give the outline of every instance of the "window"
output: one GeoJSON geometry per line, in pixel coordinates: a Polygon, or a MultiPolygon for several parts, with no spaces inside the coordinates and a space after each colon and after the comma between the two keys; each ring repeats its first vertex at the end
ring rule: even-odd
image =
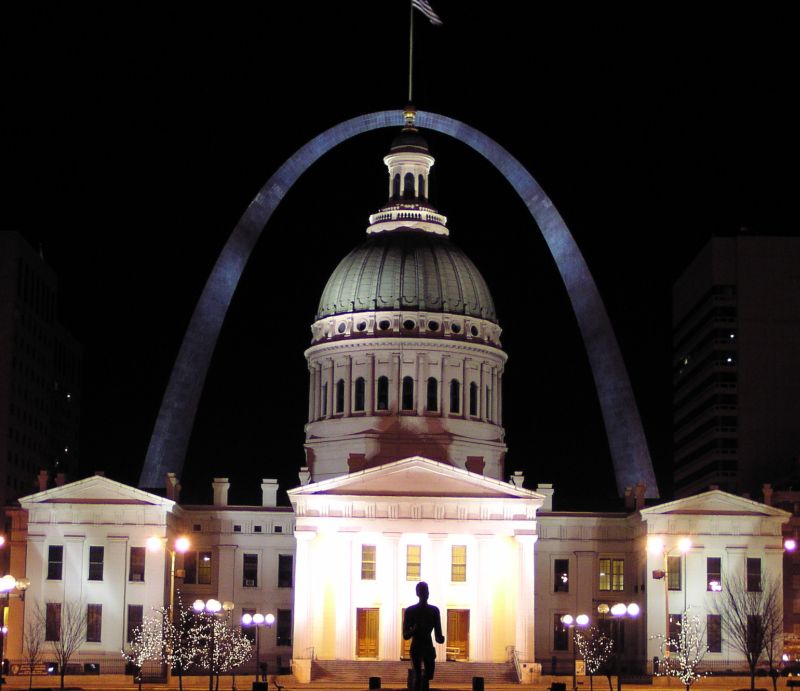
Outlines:
{"type": "Polygon", "coordinates": [[[88,580],[97,581],[103,581],[104,561],[104,546],[89,546],[89,563],[88,580]]]}
{"type": "MultiPolygon", "coordinates": [[[[669,639],[675,641],[679,640],[681,630],[682,614],[669,614],[669,639]]],[[[676,652],[676,647],[670,644],[669,648],[671,652],[676,652]]]]}
{"type": "Polygon", "coordinates": [[[276,621],[276,645],[281,646],[292,646],[292,609],[278,609],[276,621]]]}
{"type": "Polygon", "coordinates": [[[414,410],[414,382],[412,377],[408,376],[402,378],[402,410],[414,410]]]}
{"type": "Polygon", "coordinates": [[[460,381],[453,379],[450,383],[450,412],[457,414],[460,412],[460,381]]]}
{"type": "Polygon", "coordinates": [[[102,604],[87,604],[87,611],[86,636],[86,642],[101,642],[102,604]]]}
{"type": "Polygon", "coordinates": [[[396,200],[400,195],[400,174],[398,173],[393,177],[392,186],[393,191],[392,192],[393,196],[396,200]]]}
{"type": "Polygon", "coordinates": [[[561,620],[562,614],[554,614],[554,627],[553,650],[556,651],[567,651],[569,644],[568,626],[565,625],[561,620]]]}
{"type": "Polygon", "coordinates": [[[278,560],[278,587],[291,588],[293,585],[293,555],[279,555],[278,560]]]}
{"type": "Polygon", "coordinates": [[[139,582],[144,581],[145,571],[145,557],[146,551],[144,547],[130,547],[130,554],[129,580],[139,582]]]}
{"type": "Polygon", "coordinates": [[[345,384],[343,379],[339,379],[336,384],[336,396],[335,413],[343,413],[344,411],[345,388],[345,384]]]}
{"type": "Polygon", "coordinates": [[[257,587],[258,583],[258,554],[243,553],[243,587],[257,587]]]}
{"type": "Polygon", "coordinates": [[[263,531],[263,527],[260,525],[254,525],[253,528],[254,533],[260,533],[263,531]]]}
{"type": "Polygon", "coordinates": [[[377,410],[388,410],[389,388],[389,381],[387,376],[380,376],[377,381],[377,410]]]}
{"type": "Polygon", "coordinates": [[[438,382],[436,378],[430,377],[427,381],[427,404],[426,409],[433,412],[438,410],[438,382]]]}
{"type": "Polygon", "coordinates": [[[478,386],[475,382],[471,382],[469,389],[469,416],[478,416],[478,386]]]}
{"type": "Polygon", "coordinates": [[[418,178],[418,198],[426,198],[425,189],[425,179],[423,175],[419,173],[418,178]]]}
{"type": "Polygon", "coordinates": [[[747,570],[747,592],[761,592],[761,558],[747,558],[747,562],[746,566],[747,570]]]}
{"type": "Polygon", "coordinates": [[[554,592],[569,592],[569,559],[554,559],[554,592]]]}
{"type": "Polygon", "coordinates": [[[241,533],[242,531],[242,526],[239,524],[235,524],[233,527],[233,532],[237,533],[241,533]]]}
{"type": "Polygon", "coordinates": [[[414,173],[409,172],[404,175],[404,182],[403,197],[414,197],[414,173]]]}
{"type": "Polygon", "coordinates": [[[722,638],[721,615],[713,614],[709,614],[707,617],[707,646],[710,652],[722,652],[722,638]]]}
{"type": "Polygon", "coordinates": [[[193,532],[202,532],[202,524],[193,524],[193,532]]]}
{"type": "Polygon", "coordinates": [[[184,568],[185,572],[184,581],[185,584],[211,584],[212,566],[212,553],[209,551],[187,551],[184,555],[184,568]]]}
{"type": "MultiPolygon", "coordinates": [[[[250,625],[246,626],[242,624],[241,629],[242,634],[249,640],[251,644],[255,644],[256,640],[256,626],[250,625]]],[[[248,614],[251,615],[256,614],[257,610],[253,608],[242,608],[242,615],[248,614]]]]}
{"type": "Polygon", "coordinates": [[[62,580],[63,562],[63,546],[57,545],[51,545],[48,549],[48,559],[47,580],[62,580]]]}
{"type": "Polygon", "coordinates": [[[55,642],[59,641],[61,636],[61,603],[46,602],[45,621],[45,640],[55,642]]]}
{"type": "Polygon", "coordinates": [[[376,576],[376,547],[373,545],[362,545],[361,574],[361,580],[375,580],[376,576]]]}
{"type": "Polygon", "coordinates": [[[406,550],[406,580],[417,581],[421,579],[421,545],[407,545],[406,550]]]}
{"type": "Polygon", "coordinates": [[[322,386],[322,404],[321,408],[322,408],[321,412],[322,416],[327,416],[328,396],[328,386],[326,382],[322,386]]]}
{"type": "Polygon", "coordinates": [[[135,632],[141,625],[143,620],[143,605],[128,605],[128,612],[126,632],[126,641],[130,643],[134,642],[135,632]]]}
{"type": "Polygon", "coordinates": [[[462,545],[453,545],[451,548],[451,582],[466,582],[466,546],[462,545]]]}
{"type": "Polygon", "coordinates": [[[722,590],[721,569],[721,558],[717,557],[707,557],[707,590],[716,592],[722,590]]]}
{"type": "Polygon", "coordinates": [[[599,590],[604,591],[624,591],[624,559],[617,559],[603,558],[599,560],[599,590]]]}
{"type": "Polygon", "coordinates": [[[680,591],[682,588],[682,573],[681,569],[682,565],[682,556],[670,556],[667,558],[668,580],[668,589],[672,591],[680,591]]]}
{"type": "Polygon", "coordinates": [[[365,379],[362,377],[358,377],[355,382],[354,395],[354,403],[353,407],[354,411],[364,411],[365,407],[365,379]]]}

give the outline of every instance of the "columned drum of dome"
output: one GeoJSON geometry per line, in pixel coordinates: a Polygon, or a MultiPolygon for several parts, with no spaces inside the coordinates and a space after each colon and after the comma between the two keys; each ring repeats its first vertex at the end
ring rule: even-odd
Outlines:
{"type": "MultiPolygon", "coordinates": [[[[379,128],[403,126],[405,117],[401,111],[384,111],[360,116],[336,125],[313,139],[286,161],[266,183],[237,224],[214,267],[193,314],[174,366],[153,432],[139,483],[143,487],[162,486],[168,471],[180,474],[200,397],[217,338],[229,304],[247,260],[266,223],[286,192],[305,170],[330,149],[356,135],[379,128]]],[[[489,160],[506,178],[525,203],[545,238],[563,279],[583,337],[600,402],[619,491],[641,482],[646,485],[648,496],[659,496],[645,437],[625,366],[605,308],[583,257],[563,220],[546,194],[523,166],[501,146],[477,130],[459,121],[432,113],[417,112],[417,126],[448,134],[465,143],[489,160]]]]}

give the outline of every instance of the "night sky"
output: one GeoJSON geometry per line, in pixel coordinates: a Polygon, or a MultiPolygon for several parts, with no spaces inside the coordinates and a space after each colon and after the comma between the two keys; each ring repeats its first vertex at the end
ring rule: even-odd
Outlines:
{"type": "MultiPolygon", "coordinates": [[[[406,104],[408,3],[403,0],[344,3],[271,3],[224,12],[199,7],[90,11],[73,5],[0,20],[3,57],[2,158],[4,175],[0,228],[24,232],[60,276],[60,319],[85,346],[81,463],[84,475],[103,468],[114,479],[136,483],[167,379],[191,313],[217,255],[246,206],[274,170],[313,136],[349,117],[406,104]]],[[[524,164],[551,197],[577,240],[601,291],[626,360],[664,496],[670,495],[671,397],[671,284],[712,233],[797,234],[798,133],[795,21],[776,14],[734,14],[730,5],[701,11],[697,5],[638,6],[633,14],[598,4],[553,10],[536,3],[479,3],[432,0],[446,24],[438,29],[416,15],[415,96],[416,107],[463,120],[496,140],[524,164]]],[[[279,477],[285,489],[297,483],[307,409],[307,372],[303,355],[319,296],[336,263],[363,238],[368,216],[385,201],[387,182],[382,160],[394,133],[383,129],[340,146],[302,177],[268,224],[237,291],[214,357],[183,475],[185,498],[210,502],[212,475],[230,475],[232,502],[258,502],[260,477],[279,477]]],[[[614,481],[597,399],[578,329],[554,263],[530,216],[500,174],[461,143],[432,133],[427,137],[434,157],[431,199],[448,218],[452,239],[477,263],[494,295],[509,358],[504,381],[507,472],[523,469],[532,488],[539,480],[556,482],[556,506],[594,505],[614,494],[614,481]]]]}

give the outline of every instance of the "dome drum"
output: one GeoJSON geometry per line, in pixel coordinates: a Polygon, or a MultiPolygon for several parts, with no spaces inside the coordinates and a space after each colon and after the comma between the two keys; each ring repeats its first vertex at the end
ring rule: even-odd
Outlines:
{"type": "Polygon", "coordinates": [[[503,329],[497,324],[484,319],[468,318],[461,315],[422,312],[418,311],[385,311],[383,312],[360,312],[349,314],[344,314],[317,320],[311,327],[313,344],[365,338],[395,338],[399,336],[411,338],[424,338],[483,343],[497,348],[501,347],[500,337],[503,329]]]}

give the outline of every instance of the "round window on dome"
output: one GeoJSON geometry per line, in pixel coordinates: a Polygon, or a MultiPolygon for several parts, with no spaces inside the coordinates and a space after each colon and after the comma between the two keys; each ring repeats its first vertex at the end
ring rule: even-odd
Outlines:
{"type": "Polygon", "coordinates": [[[365,331],[367,327],[367,323],[364,321],[359,321],[357,325],[357,329],[360,333],[361,332],[365,331]]]}
{"type": "Polygon", "coordinates": [[[461,329],[461,325],[456,323],[452,323],[454,324],[451,324],[451,331],[456,334],[460,333],[461,329]]]}
{"type": "Polygon", "coordinates": [[[413,320],[405,320],[403,323],[403,328],[407,330],[412,330],[415,328],[416,324],[413,320]]]}
{"type": "Polygon", "coordinates": [[[389,329],[391,325],[389,320],[381,320],[379,323],[379,329],[384,331],[389,329]]]}
{"type": "Polygon", "coordinates": [[[471,328],[471,333],[473,337],[477,337],[479,333],[479,330],[477,326],[473,325],[471,328]]]}
{"type": "Polygon", "coordinates": [[[438,331],[439,329],[439,323],[435,321],[429,321],[428,324],[428,329],[431,331],[438,331]]]}
{"type": "Polygon", "coordinates": [[[344,333],[346,329],[346,325],[345,322],[340,322],[337,329],[340,334],[344,333]]]}

